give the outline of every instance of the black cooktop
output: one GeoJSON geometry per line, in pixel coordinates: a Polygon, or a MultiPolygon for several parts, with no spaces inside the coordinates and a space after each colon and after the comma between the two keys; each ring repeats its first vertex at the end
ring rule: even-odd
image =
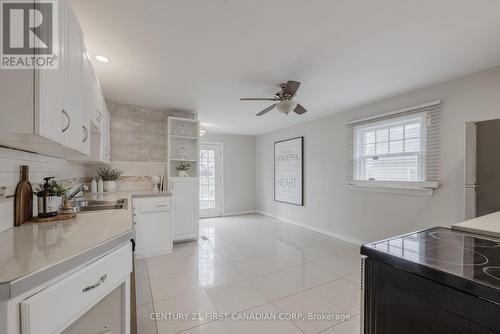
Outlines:
{"type": "Polygon", "coordinates": [[[492,238],[444,228],[433,228],[428,230],[417,232],[362,246],[361,254],[380,261],[460,289],[496,302],[500,304],[500,239],[492,238]]]}

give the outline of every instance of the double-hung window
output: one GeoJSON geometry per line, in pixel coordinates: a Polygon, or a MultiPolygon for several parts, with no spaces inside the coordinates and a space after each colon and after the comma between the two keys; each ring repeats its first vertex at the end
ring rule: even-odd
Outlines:
{"type": "Polygon", "coordinates": [[[351,148],[350,152],[351,158],[349,162],[349,182],[354,185],[377,186],[437,188],[439,148],[439,115],[440,103],[411,108],[376,117],[352,122],[348,124],[351,148]]]}

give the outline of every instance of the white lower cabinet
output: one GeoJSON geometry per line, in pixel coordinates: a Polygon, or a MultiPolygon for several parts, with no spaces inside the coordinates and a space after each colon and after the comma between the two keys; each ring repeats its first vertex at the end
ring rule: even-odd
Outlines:
{"type": "Polygon", "coordinates": [[[122,286],[122,296],[121,300],[122,306],[121,323],[122,333],[128,334],[130,330],[130,277],[132,270],[132,252],[131,243],[127,244],[76,272],[20,302],[21,322],[21,334],[45,334],[60,333],[71,325],[108,295],[115,291],[117,287],[122,286]]]}
{"type": "Polygon", "coordinates": [[[199,182],[197,177],[172,177],[170,186],[173,196],[173,208],[174,236],[173,241],[179,241],[198,239],[199,231],[199,182]]]}
{"type": "Polygon", "coordinates": [[[173,248],[172,237],[171,197],[163,196],[161,197],[139,198],[133,198],[133,217],[136,233],[136,249],[135,254],[136,258],[142,258],[152,256],[162,255],[171,253],[173,248]]]}

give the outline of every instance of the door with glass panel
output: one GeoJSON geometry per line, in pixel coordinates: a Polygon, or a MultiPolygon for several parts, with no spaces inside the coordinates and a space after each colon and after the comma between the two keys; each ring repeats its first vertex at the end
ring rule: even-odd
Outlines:
{"type": "Polygon", "coordinates": [[[222,215],[222,148],[221,144],[212,144],[202,143],[200,146],[200,192],[200,217],[214,217],[222,215]]]}

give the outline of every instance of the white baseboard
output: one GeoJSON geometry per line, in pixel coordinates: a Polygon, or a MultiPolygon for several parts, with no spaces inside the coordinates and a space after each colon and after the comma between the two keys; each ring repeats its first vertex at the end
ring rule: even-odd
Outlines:
{"type": "Polygon", "coordinates": [[[173,250],[174,249],[166,249],[168,250],[154,251],[147,252],[141,253],[135,253],[135,258],[138,259],[144,259],[146,258],[158,256],[171,254],[173,250]]]}
{"type": "Polygon", "coordinates": [[[319,233],[338,239],[348,242],[355,245],[360,246],[367,243],[360,240],[349,237],[336,233],[320,228],[311,226],[300,222],[295,221],[269,213],[263,211],[257,210],[256,213],[287,223],[307,229],[311,231],[319,233]]]}
{"type": "Polygon", "coordinates": [[[223,213],[223,217],[235,216],[242,215],[254,214],[258,212],[255,210],[247,210],[249,211],[245,211],[233,212],[223,213]]]}

